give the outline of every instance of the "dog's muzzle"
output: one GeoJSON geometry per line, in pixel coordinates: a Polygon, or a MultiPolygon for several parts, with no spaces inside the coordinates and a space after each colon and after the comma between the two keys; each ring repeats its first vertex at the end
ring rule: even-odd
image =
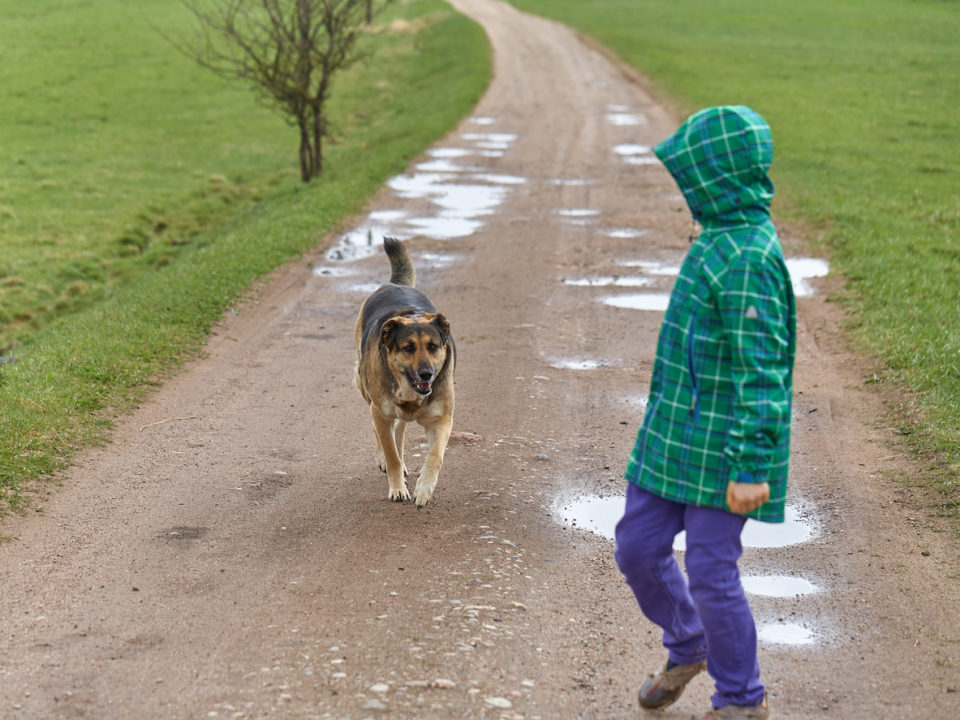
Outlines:
{"type": "Polygon", "coordinates": [[[417,393],[423,396],[429,395],[432,391],[432,384],[436,374],[431,370],[420,370],[416,375],[408,377],[409,382],[417,393]]]}

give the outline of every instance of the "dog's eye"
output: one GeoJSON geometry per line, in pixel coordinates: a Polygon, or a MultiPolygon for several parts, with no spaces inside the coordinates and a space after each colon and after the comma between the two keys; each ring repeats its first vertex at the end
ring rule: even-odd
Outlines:
{"type": "Polygon", "coordinates": [[[402,348],[403,352],[407,353],[408,354],[412,354],[416,351],[415,345],[411,343],[406,345],[402,348]]]}
{"type": "Polygon", "coordinates": [[[430,342],[427,347],[428,352],[432,354],[436,352],[439,348],[439,347],[436,343],[432,342],[430,342]]]}

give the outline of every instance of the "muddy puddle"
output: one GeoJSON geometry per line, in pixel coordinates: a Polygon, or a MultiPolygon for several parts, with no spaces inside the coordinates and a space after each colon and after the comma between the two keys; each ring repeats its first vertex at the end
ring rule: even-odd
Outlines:
{"type": "Polygon", "coordinates": [[[815,291],[809,280],[827,276],[829,272],[829,264],[826,260],[813,258],[787,258],[786,263],[793,285],[795,297],[804,297],[813,295],[815,291]]]}
{"type": "Polygon", "coordinates": [[[648,124],[648,119],[642,113],[632,110],[629,106],[619,105],[612,105],[608,107],[605,117],[607,121],[614,126],[629,127],[634,127],[648,124]]]}
{"type": "MultiPolygon", "coordinates": [[[[513,133],[485,131],[461,133],[462,146],[436,147],[426,151],[428,159],[416,165],[413,172],[395,176],[386,183],[399,201],[416,201],[419,208],[427,207],[427,212],[396,209],[373,212],[355,229],[342,235],[323,257],[331,263],[351,262],[380,252],[385,235],[406,240],[416,235],[439,240],[451,240],[472,235],[483,226],[485,219],[497,211],[512,187],[526,183],[527,179],[519,176],[489,172],[482,159],[501,156],[511,148],[518,136],[513,133]]],[[[487,117],[473,117],[468,122],[478,126],[494,126],[497,120],[487,117]]],[[[322,277],[337,277],[336,273],[317,269],[314,273],[322,277]]]]}
{"type": "MultiPolygon", "coordinates": [[[[624,499],[622,495],[587,495],[563,499],[557,506],[558,516],[565,524],[592,532],[613,541],[615,527],[623,513],[624,499]]],[[[795,504],[788,504],[786,508],[786,518],[784,523],[776,524],[748,520],[744,528],[742,539],[744,547],[761,548],[778,548],[807,542],[815,537],[816,529],[808,514],[795,504]]],[[[685,551],[685,532],[681,532],[674,541],[674,550],[685,551]]]]}

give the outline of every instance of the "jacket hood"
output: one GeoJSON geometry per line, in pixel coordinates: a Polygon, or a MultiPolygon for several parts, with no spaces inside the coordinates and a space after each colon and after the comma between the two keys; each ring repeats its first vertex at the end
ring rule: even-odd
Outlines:
{"type": "Polygon", "coordinates": [[[746,106],[722,106],[704,109],[688,118],[674,134],[656,146],[654,152],[675,179],[695,219],[704,226],[762,222],[769,217],[774,188],[768,174],[772,160],[773,146],[770,128],[759,114],[746,106]]]}

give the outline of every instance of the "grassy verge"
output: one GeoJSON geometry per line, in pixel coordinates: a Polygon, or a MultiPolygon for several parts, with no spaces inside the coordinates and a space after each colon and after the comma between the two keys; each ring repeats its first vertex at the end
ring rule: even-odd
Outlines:
{"type": "Polygon", "coordinates": [[[132,5],[118,0],[73,4],[48,14],[9,0],[0,0],[0,85],[6,89],[0,108],[0,238],[0,349],[19,358],[0,367],[0,508],[21,506],[32,481],[62,467],[76,447],[100,440],[113,415],[134,404],[155,381],[201,345],[210,327],[254,279],[312,247],[433,140],[450,129],[475,104],[489,77],[488,49],[482,31],[439,0],[414,0],[395,4],[370,42],[377,47],[373,58],[340,77],[331,110],[338,137],[328,148],[324,177],[306,186],[298,181],[297,134],[278,117],[257,106],[251,89],[226,83],[196,68],[164,42],[155,29],[178,33],[189,27],[189,18],[178,3],[150,0],[132,5]]]}
{"type": "Polygon", "coordinates": [[[595,38],[652,79],[658,91],[685,112],[715,104],[742,103],[754,107],[772,123],[776,148],[773,172],[779,195],[774,211],[787,219],[804,221],[828,251],[834,266],[848,281],[842,298],[851,310],[851,335],[865,352],[881,357],[887,369],[875,381],[895,384],[897,397],[906,397],[894,416],[921,460],[914,481],[936,489],[936,511],[960,518],[960,145],[956,90],[960,83],[960,46],[955,37],[960,20],[960,3],[931,0],[875,0],[867,6],[857,0],[806,0],[802,2],[666,0],[511,0],[518,8],[558,19],[595,38]]]}

